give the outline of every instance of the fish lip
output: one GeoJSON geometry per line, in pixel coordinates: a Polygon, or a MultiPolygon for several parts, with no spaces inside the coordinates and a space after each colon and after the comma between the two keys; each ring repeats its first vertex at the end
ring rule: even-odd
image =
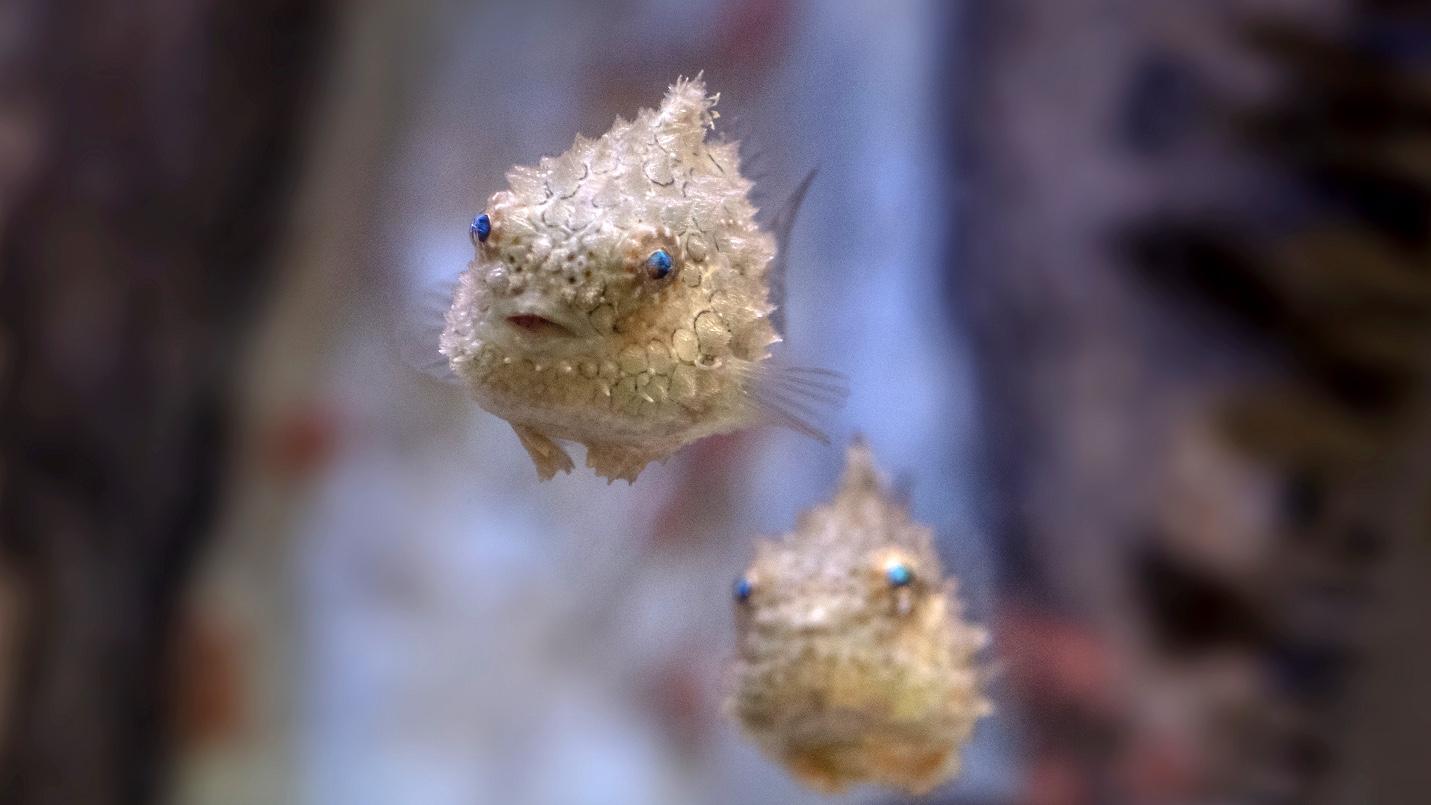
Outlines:
{"type": "Polygon", "coordinates": [[[841,630],[834,625],[794,624],[787,627],[789,632],[807,638],[821,638],[835,636],[841,633],[841,630]]]}
{"type": "Polygon", "coordinates": [[[818,639],[841,635],[849,624],[845,619],[828,618],[816,620],[802,618],[794,619],[786,617],[765,625],[777,633],[797,636],[802,639],[811,638],[818,639]]]}
{"type": "Polygon", "coordinates": [[[510,326],[531,335],[560,338],[574,338],[575,334],[569,327],[555,320],[536,313],[516,313],[504,317],[504,321],[510,326]]]}
{"type": "Polygon", "coordinates": [[[552,343],[581,340],[594,335],[590,323],[570,312],[555,305],[528,302],[495,311],[500,319],[504,331],[521,339],[526,343],[539,342],[552,343]]]}

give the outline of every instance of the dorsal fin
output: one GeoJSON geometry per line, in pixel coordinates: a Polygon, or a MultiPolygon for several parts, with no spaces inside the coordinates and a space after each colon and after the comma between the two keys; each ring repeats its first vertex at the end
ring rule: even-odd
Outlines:
{"type": "Polygon", "coordinates": [[[801,206],[818,171],[818,167],[811,169],[771,219],[771,228],[776,244],[776,251],[767,275],[770,301],[775,307],[770,318],[777,332],[785,336],[785,293],[790,237],[801,206]]]}
{"type": "Polygon", "coordinates": [[[841,494],[857,491],[883,494],[886,488],[885,478],[876,465],[872,449],[862,435],[855,435],[846,451],[845,464],[840,483],[841,494]]]}

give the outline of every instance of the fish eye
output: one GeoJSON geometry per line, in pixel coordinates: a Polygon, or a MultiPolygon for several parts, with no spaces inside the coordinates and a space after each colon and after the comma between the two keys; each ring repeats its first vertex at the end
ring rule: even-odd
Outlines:
{"type": "Polygon", "coordinates": [[[891,586],[898,588],[907,586],[913,582],[914,578],[913,570],[905,563],[897,561],[891,563],[886,566],[885,571],[886,578],[891,586]]]}
{"type": "Polygon", "coordinates": [[[657,249],[650,254],[646,262],[648,273],[651,278],[658,280],[666,278],[672,272],[673,262],[671,255],[664,249],[657,249]]]}
{"type": "Polygon", "coordinates": [[[744,603],[748,601],[753,591],[753,584],[748,577],[741,577],[735,582],[734,589],[734,596],[737,602],[744,603]]]}
{"type": "Polygon", "coordinates": [[[469,234],[475,243],[486,241],[490,235],[491,231],[491,221],[489,215],[485,213],[481,213],[475,217],[469,227],[469,234]]]}

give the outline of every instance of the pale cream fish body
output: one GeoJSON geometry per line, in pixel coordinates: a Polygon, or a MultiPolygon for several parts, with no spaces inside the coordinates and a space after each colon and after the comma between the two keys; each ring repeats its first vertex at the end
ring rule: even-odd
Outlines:
{"type": "Polygon", "coordinates": [[[985,631],[963,620],[952,579],[944,579],[929,529],[911,520],[905,506],[890,497],[877,473],[869,449],[858,442],[850,448],[844,478],[834,499],[803,514],[794,531],[779,541],[761,541],[756,559],[736,585],[738,641],[727,708],[765,753],[781,762],[801,781],[821,791],[836,792],[858,783],[880,784],[923,794],[958,773],[961,752],[978,719],[991,712],[974,656],[988,641],[985,631]]]}
{"type": "Polygon", "coordinates": [[[774,236],[758,227],[734,142],[706,142],[715,104],[699,77],[672,85],[658,111],[642,110],[633,122],[618,118],[611,130],[595,140],[578,137],[567,153],[509,171],[509,188],[495,193],[472,227],[476,255],[458,281],[439,349],[482,407],[510,422],[544,480],[573,466],[557,439],[579,442],[587,447],[587,464],[603,477],[633,480],[650,461],[664,459],[692,440],[770,420],[812,430],[785,402],[825,387],[791,369],[772,374],[766,363],[771,345],[781,339],[772,324],[767,274],[777,247],[774,236]]]}

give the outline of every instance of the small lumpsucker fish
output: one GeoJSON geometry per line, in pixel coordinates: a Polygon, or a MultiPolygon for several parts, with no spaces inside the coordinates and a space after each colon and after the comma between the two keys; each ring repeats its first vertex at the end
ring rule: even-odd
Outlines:
{"type": "Polygon", "coordinates": [[[738,645],[727,710],[768,755],[780,761],[804,784],[831,794],[859,782],[886,785],[917,794],[927,792],[958,773],[961,752],[977,720],[992,711],[980,688],[983,675],[974,658],[987,641],[986,631],[963,620],[953,579],[944,579],[929,529],[912,521],[904,504],[891,497],[876,469],[869,448],[859,441],[849,448],[843,480],[834,499],[803,514],[792,533],[778,541],[761,541],[755,560],[735,586],[738,645]]]}
{"type": "MultiPolygon", "coordinates": [[[[770,286],[778,283],[777,234],[758,225],[734,141],[705,141],[717,115],[700,76],[672,85],[658,110],[643,110],[630,122],[620,119],[599,139],[578,138],[566,153],[509,171],[508,188],[494,194],[469,229],[477,253],[457,282],[439,349],[482,407],[509,421],[544,481],[574,465],[557,440],[577,441],[587,447],[587,465],[606,478],[633,481],[649,462],[664,459],[695,439],[766,422],[782,424],[822,438],[811,420],[816,402],[835,403],[842,391],[838,374],[773,365],[768,350],[781,337],[771,317],[778,307],[770,286]]],[[[790,203],[791,218],[808,180],[790,203]]]]}

